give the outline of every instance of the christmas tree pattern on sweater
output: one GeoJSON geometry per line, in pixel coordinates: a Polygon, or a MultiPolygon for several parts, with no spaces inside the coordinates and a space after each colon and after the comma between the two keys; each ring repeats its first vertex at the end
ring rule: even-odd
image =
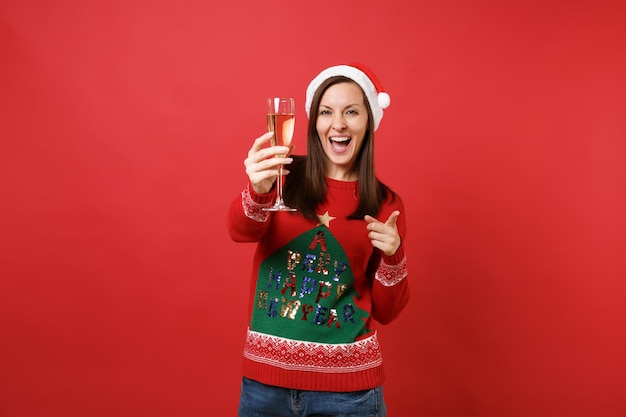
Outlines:
{"type": "Polygon", "coordinates": [[[336,344],[351,343],[371,332],[365,324],[370,315],[357,306],[358,294],[353,286],[354,278],[347,255],[328,228],[322,224],[300,235],[265,259],[260,266],[250,329],[254,332],[292,340],[336,344]]]}

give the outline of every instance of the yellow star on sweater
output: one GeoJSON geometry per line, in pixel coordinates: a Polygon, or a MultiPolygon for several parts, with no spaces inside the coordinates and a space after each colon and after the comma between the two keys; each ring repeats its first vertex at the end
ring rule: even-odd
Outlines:
{"type": "Polygon", "coordinates": [[[334,220],[336,218],[329,215],[328,211],[322,215],[317,215],[320,222],[318,225],[325,225],[328,229],[329,227],[330,221],[334,220]]]}

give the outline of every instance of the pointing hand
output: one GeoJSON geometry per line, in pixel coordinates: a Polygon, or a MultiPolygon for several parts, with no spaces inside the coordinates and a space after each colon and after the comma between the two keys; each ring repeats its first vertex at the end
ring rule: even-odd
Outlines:
{"type": "Polygon", "coordinates": [[[368,236],[370,239],[373,246],[381,250],[385,255],[390,256],[394,255],[400,246],[401,240],[397,227],[397,220],[400,214],[399,210],[395,210],[384,223],[371,216],[367,215],[363,218],[367,223],[368,236]]]}

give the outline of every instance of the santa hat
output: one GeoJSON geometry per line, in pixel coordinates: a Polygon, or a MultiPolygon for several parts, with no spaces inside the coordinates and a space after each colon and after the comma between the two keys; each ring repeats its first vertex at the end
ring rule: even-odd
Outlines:
{"type": "Polygon", "coordinates": [[[383,110],[390,106],[390,96],[384,91],[380,82],[369,68],[362,64],[356,63],[348,65],[342,65],[330,67],[324,70],[311,81],[306,91],[306,101],[305,106],[307,117],[310,117],[311,104],[314,95],[319,87],[326,79],[337,76],[344,76],[356,82],[363,90],[371,108],[374,120],[374,130],[377,129],[383,116],[383,110]]]}

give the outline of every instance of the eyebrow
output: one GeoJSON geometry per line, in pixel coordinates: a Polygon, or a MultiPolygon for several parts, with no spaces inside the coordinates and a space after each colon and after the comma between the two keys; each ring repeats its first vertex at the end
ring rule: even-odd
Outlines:
{"type": "MultiPolygon", "coordinates": [[[[364,105],[357,103],[353,103],[345,106],[344,109],[346,109],[352,107],[361,107],[364,105]]],[[[324,108],[332,109],[332,107],[327,105],[322,104],[320,103],[319,107],[326,107],[324,108]]]]}

